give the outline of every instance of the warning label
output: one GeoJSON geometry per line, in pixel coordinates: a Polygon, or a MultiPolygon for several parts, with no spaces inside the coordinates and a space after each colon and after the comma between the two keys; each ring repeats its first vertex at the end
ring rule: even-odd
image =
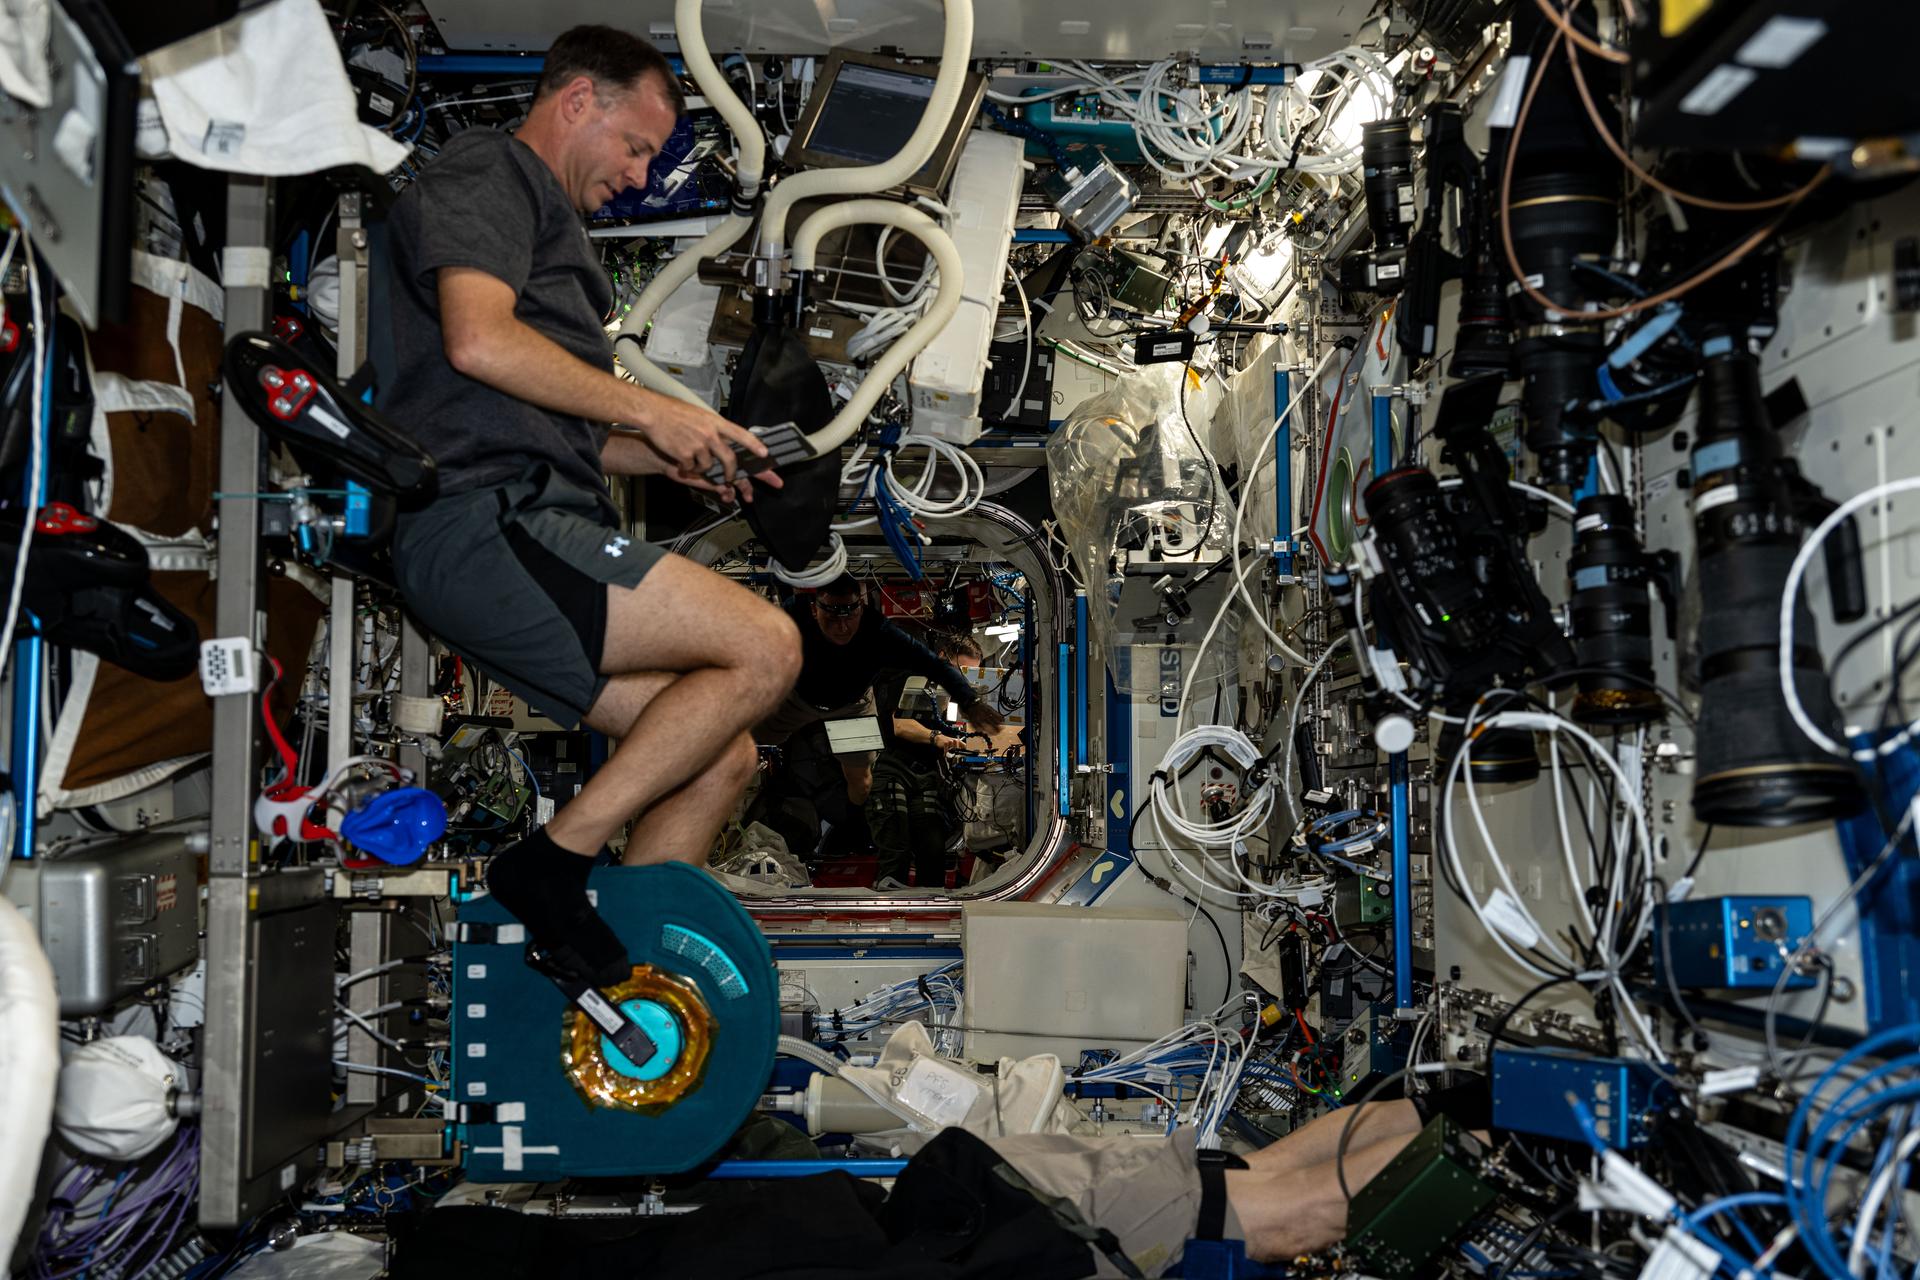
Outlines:
{"type": "Polygon", "coordinates": [[[155,902],[155,912],[164,912],[175,908],[178,903],[178,877],[174,874],[166,874],[159,877],[156,887],[155,902]]]}

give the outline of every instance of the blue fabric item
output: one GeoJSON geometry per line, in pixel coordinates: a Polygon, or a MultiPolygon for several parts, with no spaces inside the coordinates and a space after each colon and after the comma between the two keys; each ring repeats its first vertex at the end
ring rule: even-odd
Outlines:
{"type": "Polygon", "coordinates": [[[447,820],[444,804],[437,796],[420,787],[404,787],[379,794],[358,810],[347,815],[340,823],[340,835],[352,845],[392,865],[408,865],[421,860],[429,846],[446,832],[447,820]]]}

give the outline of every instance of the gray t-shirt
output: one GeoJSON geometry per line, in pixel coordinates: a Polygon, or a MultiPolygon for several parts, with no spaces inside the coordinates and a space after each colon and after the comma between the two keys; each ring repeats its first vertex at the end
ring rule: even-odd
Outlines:
{"type": "Polygon", "coordinates": [[[437,288],[439,269],[464,266],[486,272],[514,288],[516,317],[591,365],[612,371],[612,348],[601,322],[613,304],[611,288],[578,214],[546,163],[524,143],[497,131],[471,127],[455,136],[394,205],[389,216],[389,242],[393,259],[392,316],[396,368],[381,403],[384,411],[433,455],[438,465],[441,494],[455,494],[510,480],[542,461],[571,484],[604,493],[600,453],[610,428],[522,401],[457,372],[446,359],[437,288]]]}

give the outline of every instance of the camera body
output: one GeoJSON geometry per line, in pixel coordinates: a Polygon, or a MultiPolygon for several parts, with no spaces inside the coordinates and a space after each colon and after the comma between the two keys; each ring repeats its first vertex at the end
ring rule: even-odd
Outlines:
{"type": "Polygon", "coordinates": [[[1416,218],[1414,168],[1410,121],[1402,116],[1368,123],[1363,127],[1362,160],[1367,220],[1373,235],[1373,247],[1369,252],[1348,254],[1341,262],[1341,284],[1346,290],[1394,295],[1406,284],[1409,240],[1416,218]]]}

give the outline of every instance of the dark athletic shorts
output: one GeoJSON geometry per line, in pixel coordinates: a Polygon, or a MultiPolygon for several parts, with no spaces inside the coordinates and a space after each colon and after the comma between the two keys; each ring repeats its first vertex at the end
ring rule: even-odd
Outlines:
{"type": "Polygon", "coordinates": [[[568,727],[580,723],[607,682],[599,670],[607,622],[606,587],[634,587],[666,552],[615,527],[603,497],[558,479],[543,463],[515,481],[442,498],[423,511],[401,517],[392,547],[396,575],[405,603],[427,630],[527,702],[529,707],[568,727]]]}

